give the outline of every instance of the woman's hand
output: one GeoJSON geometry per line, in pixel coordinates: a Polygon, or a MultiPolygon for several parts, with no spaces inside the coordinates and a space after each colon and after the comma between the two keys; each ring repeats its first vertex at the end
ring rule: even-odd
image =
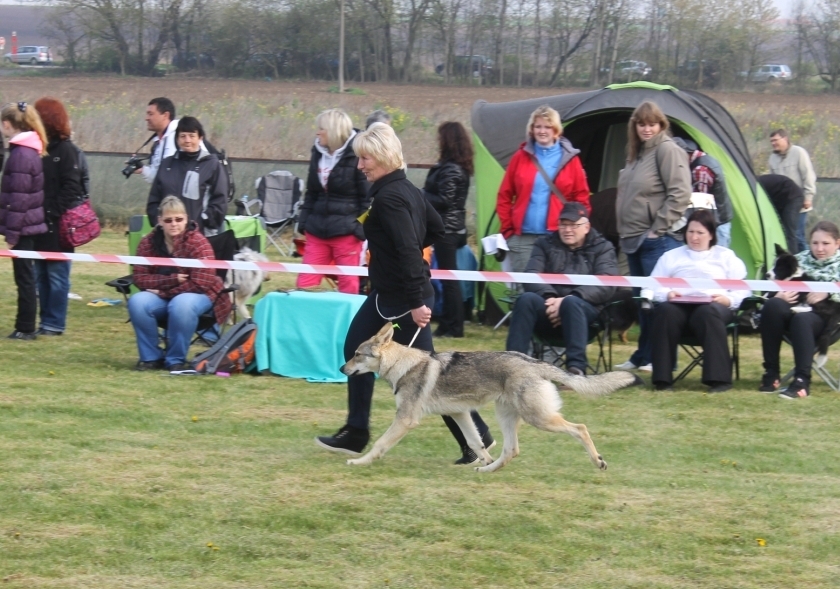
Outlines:
{"type": "Polygon", "coordinates": [[[667,300],[670,301],[674,299],[682,296],[681,293],[672,290],[667,293],[667,300]]]}
{"type": "Polygon", "coordinates": [[[806,301],[809,305],[814,305],[828,298],[828,293],[818,292],[812,292],[807,294],[806,301]]]}
{"type": "Polygon", "coordinates": [[[148,289],[145,291],[159,296],[160,295],[160,291],[157,289],[148,289]]]}
{"type": "Polygon", "coordinates": [[[432,314],[431,310],[427,306],[423,305],[424,306],[411,310],[412,320],[421,328],[425,327],[430,322],[432,314]]]}
{"type": "MultiPolygon", "coordinates": [[[[794,291],[778,291],[773,295],[775,298],[779,298],[792,305],[798,304],[799,293],[794,291]]],[[[815,292],[811,294],[816,294],[815,292]]]]}
{"type": "Polygon", "coordinates": [[[189,278],[189,274],[179,274],[181,273],[177,274],[178,284],[182,284],[188,280],[189,278]]]}
{"type": "Polygon", "coordinates": [[[727,296],[719,294],[712,294],[712,302],[717,303],[727,308],[731,307],[731,300],[727,296]]]}

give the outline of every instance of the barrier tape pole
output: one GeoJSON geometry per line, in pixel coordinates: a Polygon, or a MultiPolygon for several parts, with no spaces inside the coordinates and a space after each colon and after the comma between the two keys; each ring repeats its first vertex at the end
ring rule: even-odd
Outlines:
{"type": "MultiPolygon", "coordinates": [[[[592,286],[636,287],[647,288],[689,288],[705,290],[714,289],[762,291],[787,291],[840,293],[840,283],[760,280],[719,280],[713,279],[582,275],[450,270],[431,270],[432,278],[444,280],[459,280],[477,282],[495,282],[592,286]]],[[[273,262],[254,262],[165,258],[104,254],[88,254],[15,250],[0,250],[0,257],[55,261],[64,261],[137,265],[173,266],[188,268],[200,268],[246,270],[261,270],[267,272],[367,276],[367,267],[351,266],[317,265],[273,262]]]]}

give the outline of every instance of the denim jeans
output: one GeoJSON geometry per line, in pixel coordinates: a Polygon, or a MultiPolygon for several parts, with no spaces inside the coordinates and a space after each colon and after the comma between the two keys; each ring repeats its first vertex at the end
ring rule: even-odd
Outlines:
{"type": "Polygon", "coordinates": [[[806,251],[809,247],[807,237],[806,239],[807,212],[801,212],[799,215],[796,237],[798,243],[799,251],[806,251]]]}
{"type": "Polygon", "coordinates": [[[575,367],[585,371],[587,364],[586,349],[589,339],[589,325],[596,321],[599,315],[598,309],[577,296],[564,297],[560,307],[560,315],[561,323],[559,327],[554,327],[546,315],[545,299],[534,292],[525,292],[517,299],[513,311],[505,350],[527,353],[533,333],[549,338],[561,337],[566,347],[566,368],[575,367]]]}
{"type": "Polygon", "coordinates": [[[68,296],[70,285],[71,262],[35,260],[34,265],[40,310],[40,328],[57,332],[64,332],[66,328],[66,321],[68,305],[68,296]]]}
{"type": "Polygon", "coordinates": [[[730,248],[731,240],[731,233],[732,223],[728,222],[717,226],[716,231],[717,244],[723,247],[730,248]]]}
{"type": "MultiPolygon", "coordinates": [[[[666,234],[660,237],[652,239],[645,239],[637,251],[631,254],[627,254],[629,268],[631,276],[650,276],[659,258],[666,252],[683,245],[683,243],[666,234]]],[[[630,358],[630,362],[637,366],[642,366],[651,364],[652,351],[649,339],[650,319],[650,313],[640,312],[639,316],[640,334],[637,349],[630,358]]],[[[633,291],[638,295],[640,288],[633,291]]]]}
{"type": "Polygon", "coordinates": [[[212,301],[207,295],[195,293],[182,293],[169,300],[147,291],[142,291],[131,296],[128,303],[129,316],[137,338],[139,358],[141,362],[153,362],[163,359],[167,367],[185,362],[191,340],[197,326],[199,316],[212,308],[212,301]],[[158,319],[167,319],[167,349],[162,351],[159,346],[158,319]]]}

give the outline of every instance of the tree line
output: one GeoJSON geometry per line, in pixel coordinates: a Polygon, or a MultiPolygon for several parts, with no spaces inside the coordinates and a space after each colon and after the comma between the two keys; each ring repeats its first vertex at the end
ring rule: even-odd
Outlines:
{"type": "Polygon", "coordinates": [[[124,74],[155,75],[166,68],[210,70],[221,76],[294,77],[336,79],[338,70],[339,11],[343,5],[345,17],[345,79],[358,81],[421,82],[434,76],[445,82],[466,80],[499,85],[597,85],[641,79],[699,87],[730,86],[744,81],[744,73],[765,62],[790,63],[801,80],[807,75],[818,75],[833,89],[837,89],[840,71],[840,0],[799,1],[790,20],[782,22],[772,0],[641,0],[326,0],[54,0],[45,20],[45,30],[70,67],[118,71],[124,74]]]}

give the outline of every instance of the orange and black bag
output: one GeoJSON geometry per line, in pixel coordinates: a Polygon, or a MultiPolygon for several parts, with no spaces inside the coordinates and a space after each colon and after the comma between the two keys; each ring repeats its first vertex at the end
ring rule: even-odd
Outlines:
{"type": "Polygon", "coordinates": [[[256,331],[256,324],[249,318],[237,324],[224,333],[220,338],[211,348],[195,357],[191,363],[198,374],[209,374],[226,373],[231,374],[244,372],[255,359],[256,331]]]}

